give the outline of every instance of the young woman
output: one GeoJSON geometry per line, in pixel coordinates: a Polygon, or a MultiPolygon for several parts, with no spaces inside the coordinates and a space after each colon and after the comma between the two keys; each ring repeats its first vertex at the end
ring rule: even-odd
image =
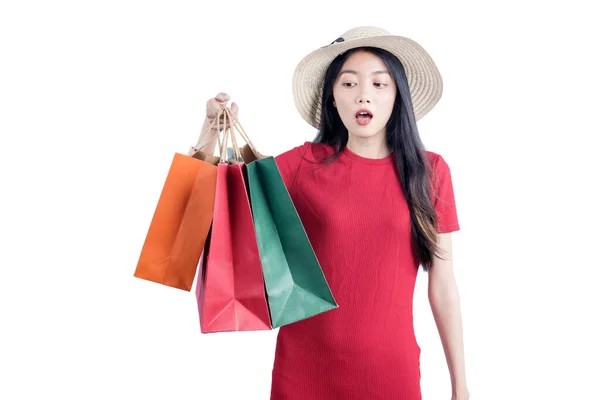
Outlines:
{"type": "MultiPolygon", "coordinates": [[[[420,400],[420,349],[414,335],[412,311],[414,286],[419,266],[428,272],[428,297],[444,349],[451,378],[453,400],[466,400],[469,396],[466,383],[459,298],[453,273],[451,232],[459,229],[449,166],[439,154],[425,150],[415,122],[432,109],[441,96],[442,82],[436,66],[422,47],[410,39],[392,35],[377,27],[359,27],[346,32],[333,42],[310,53],[298,64],[293,80],[295,104],[303,118],[319,131],[316,138],[277,156],[276,161],[337,303],[338,308],[280,328],[278,334],[272,380],[271,399],[339,400],[420,400]]],[[[221,93],[207,103],[206,128],[229,99],[227,94],[221,93]]],[[[231,104],[234,115],[239,111],[236,103],[231,104]]],[[[215,143],[204,150],[214,151],[215,143]]]]}

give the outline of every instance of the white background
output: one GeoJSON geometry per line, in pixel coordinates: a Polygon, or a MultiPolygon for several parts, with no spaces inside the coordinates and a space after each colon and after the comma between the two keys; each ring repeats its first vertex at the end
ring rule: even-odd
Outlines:
{"type": "MultiPolygon", "coordinates": [[[[372,1],[338,2],[256,2],[4,1],[0,7],[0,171],[1,177],[0,240],[0,399],[268,399],[276,331],[202,335],[200,331],[194,294],[133,278],[133,271],[174,152],[184,152],[197,140],[207,99],[224,90],[240,105],[240,121],[262,152],[273,156],[313,138],[316,132],[296,113],[291,94],[291,77],[296,63],[307,53],[330,42],[355,25],[374,25],[418,41],[434,58],[444,78],[444,94],[435,108],[418,123],[426,147],[444,156],[452,172],[461,230],[453,234],[455,268],[462,302],[468,381],[472,399],[600,399],[599,295],[597,290],[599,225],[597,123],[599,79],[597,15],[582,2],[523,1],[486,2],[372,1]]],[[[450,399],[449,374],[426,297],[426,274],[419,274],[415,298],[415,328],[422,351],[423,399],[450,399]]]]}

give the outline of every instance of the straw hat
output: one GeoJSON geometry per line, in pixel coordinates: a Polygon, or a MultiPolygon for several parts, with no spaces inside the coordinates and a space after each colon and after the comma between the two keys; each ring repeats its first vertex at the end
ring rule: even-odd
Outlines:
{"type": "Polygon", "coordinates": [[[351,29],[329,44],[314,51],[305,56],[298,64],[293,75],[293,96],[295,105],[303,119],[318,129],[320,118],[323,80],[329,64],[340,54],[350,49],[365,46],[377,47],[388,51],[395,55],[404,66],[409,86],[416,121],[420,119],[432,109],[441,97],[443,89],[443,84],[441,76],[431,56],[416,42],[406,37],[392,35],[381,28],[370,26],[364,26],[351,29]]]}

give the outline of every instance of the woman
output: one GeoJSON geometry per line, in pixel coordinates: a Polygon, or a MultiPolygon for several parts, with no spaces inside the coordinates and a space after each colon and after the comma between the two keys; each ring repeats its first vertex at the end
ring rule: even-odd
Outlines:
{"type": "MultiPolygon", "coordinates": [[[[444,349],[452,382],[452,400],[463,400],[469,397],[466,384],[459,299],[453,273],[451,232],[459,229],[449,166],[439,154],[424,150],[415,122],[433,108],[441,96],[442,82],[437,69],[428,54],[415,42],[374,27],[359,27],[346,32],[330,44],[314,51],[299,63],[293,78],[295,103],[302,117],[319,131],[316,138],[276,157],[277,163],[339,308],[279,328],[272,380],[271,399],[421,400],[419,350],[414,334],[412,312],[414,287],[419,265],[428,271],[429,284],[428,296],[444,349]]],[[[206,128],[230,97],[221,92],[217,97],[208,101],[206,128]]],[[[232,102],[231,109],[236,115],[239,107],[232,102]]],[[[213,144],[204,151],[215,151],[213,144]]]]}

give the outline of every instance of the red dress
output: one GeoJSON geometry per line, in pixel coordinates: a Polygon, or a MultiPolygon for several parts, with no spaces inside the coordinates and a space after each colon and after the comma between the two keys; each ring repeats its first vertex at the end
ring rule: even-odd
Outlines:
{"type": "MultiPolygon", "coordinates": [[[[310,147],[315,149],[316,155],[333,153],[331,146],[307,142],[276,157],[276,161],[339,308],[279,328],[272,377],[271,400],[421,400],[420,379],[420,351],[413,330],[413,294],[418,269],[410,247],[410,220],[408,207],[398,181],[392,156],[382,159],[363,158],[347,149],[332,164],[319,164],[310,147]]],[[[441,232],[457,231],[459,227],[449,167],[440,155],[428,151],[439,181],[435,188],[439,198],[434,201],[441,232]]]]}

